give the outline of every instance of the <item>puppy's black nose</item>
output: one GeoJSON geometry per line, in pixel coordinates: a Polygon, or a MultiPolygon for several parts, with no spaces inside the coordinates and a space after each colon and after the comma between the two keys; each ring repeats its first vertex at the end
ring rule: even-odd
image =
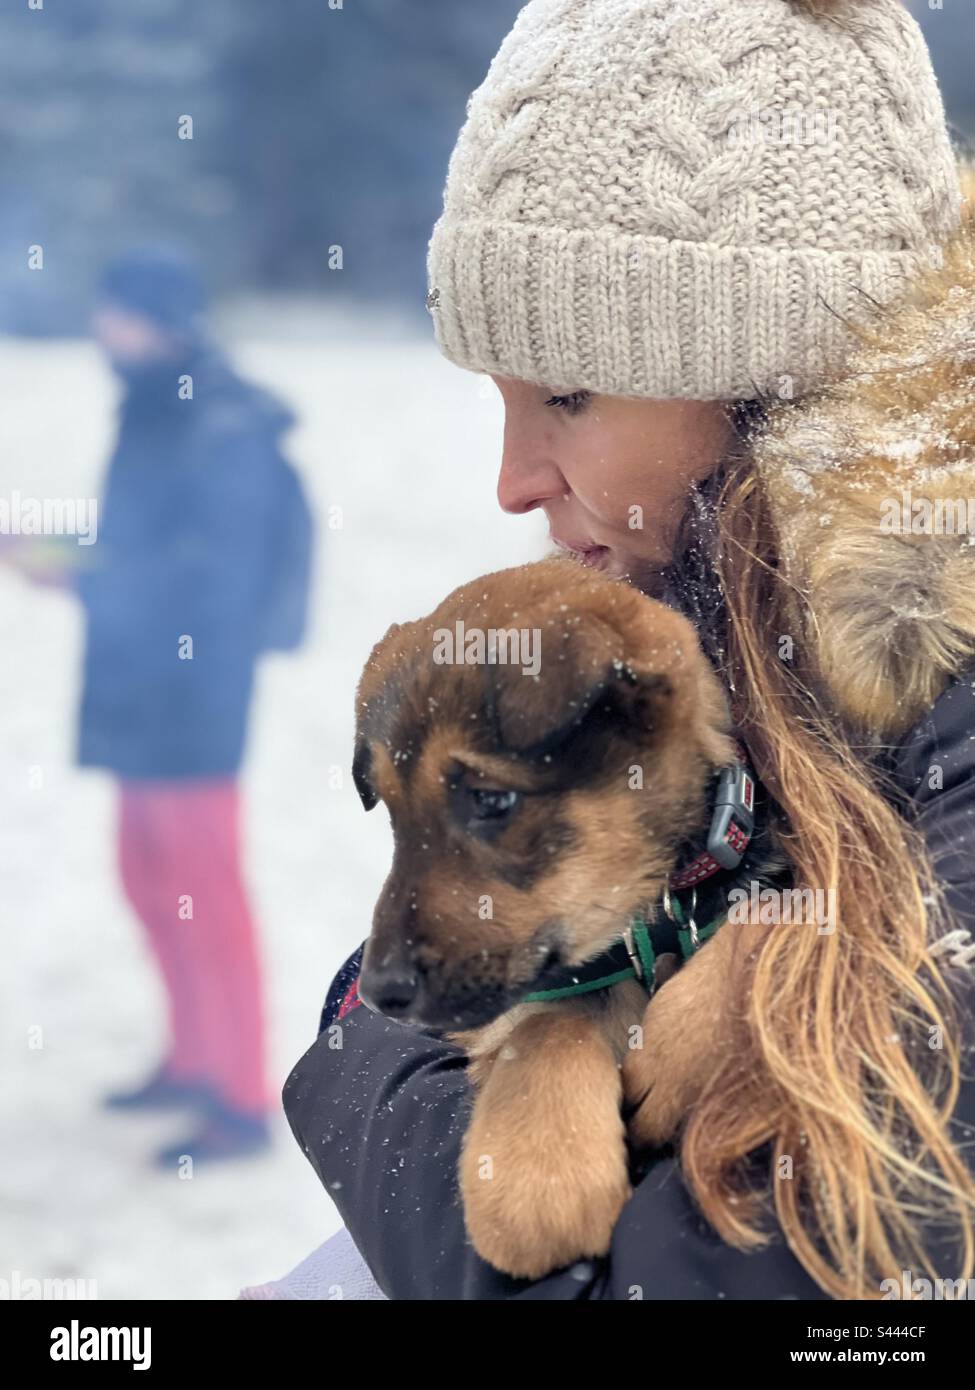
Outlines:
{"type": "Polygon", "coordinates": [[[416,973],[396,965],[388,967],[377,967],[361,974],[358,989],[359,996],[368,1007],[389,1017],[396,1018],[406,1013],[416,998],[418,986],[418,979],[416,973]]]}

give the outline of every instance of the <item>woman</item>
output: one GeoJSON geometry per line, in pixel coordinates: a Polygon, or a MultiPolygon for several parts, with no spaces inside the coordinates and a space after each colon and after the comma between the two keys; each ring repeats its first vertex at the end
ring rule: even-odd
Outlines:
{"type": "Polygon", "coordinates": [[[535,0],[523,10],[468,108],[429,253],[429,301],[442,351],[459,365],[492,375],[506,404],[499,500],[508,511],[545,510],[554,540],[580,559],[681,606],[694,620],[724,682],[756,768],[789,829],[780,837],[796,884],[834,892],[839,921],[832,934],[769,929],[726,990],[744,1025],[742,1050],[714,1058],[713,1079],[672,1153],[653,1162],[621,1215],[609,1254],[529,1284],[496,1273],[466,1243],[454,1176],[466,1115],[465,1058],[456,1048],[354,1006],[358,952],[331,986],[318,1040],[293,1071],[283,1092],[289,1121],[382,1289],[391,1298],[880,1298],[884,1279],[972,1277],[975,1180],[964,1155],[974,1132],[972,955],[965,927],[975,921],[975,559],[966,535],[919,529],[909,491],[931,504],[971,492],[973,251],[937,86],[919,30],[897,0],[535,0]]]}

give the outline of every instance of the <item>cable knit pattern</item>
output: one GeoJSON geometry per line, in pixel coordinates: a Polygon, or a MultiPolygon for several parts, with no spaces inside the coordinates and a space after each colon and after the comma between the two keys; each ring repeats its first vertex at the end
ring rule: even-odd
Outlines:
{"type": "Polygon", "coordinates": [[[474,95],[449,164],[443,207],[428,250],[429,303],[441,351],[459,365],[569,390],[658,398],[731,399],[806,389],[840,366],[851,344],[846,321],[871,299],[890,300],[937,250],[959,220],[961,193],[938,88],[920,30],[898,0],[841,0],[819,15],[795,0],[534,0],[524,7],[474,95]]]}

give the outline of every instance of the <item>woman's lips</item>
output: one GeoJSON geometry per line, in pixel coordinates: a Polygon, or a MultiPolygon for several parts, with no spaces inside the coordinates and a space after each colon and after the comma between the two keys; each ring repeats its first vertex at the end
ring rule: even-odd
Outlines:
{"type": "Polygon", "coordinates": [[[551,539],[557,547],[569,553],[584,564],[594,568],[601,568],[609,555],[609,548],[588,540],[569,540],[552,535],[551,539]]]}

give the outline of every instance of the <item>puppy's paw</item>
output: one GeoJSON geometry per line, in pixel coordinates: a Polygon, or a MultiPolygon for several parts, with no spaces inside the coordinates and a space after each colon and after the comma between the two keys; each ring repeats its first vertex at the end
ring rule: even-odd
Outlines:
{"type": "Polygon", "coordinates": [[[700,951],[653,995],[643,1015],[641,1045],[628,1050],[621,1065],[624,1106],[628,1114],[627,1131],[631,1144],[637,1148],[657,1147],[674,1139],[684,1119],[700,1097],[708,1081],[713,1058],[722,1049],[733,1046],[726,1010],[727,981],[733,968],[736,936],[724,926],[700,951]]]}
{"type": "Polygon", "coordinates": [[[618,1217],[632,1190],[628,1179],[622,1123],[618,1117],[614,1132],[570,1133],[547,1143],[539,1132],[502,1134],[474,1124],[468,1133],[460,1163],[460,1179],[467,1229],[475,1249],[488,1263],[515,1277],[535,1279],[583,1258],[606,1254],[618,1217]]]}
{"type": "Polygon", "coordinates": [[[660,1147],[674,1138],[689,1102],[685,1086],[672,1075],[668,1079],[666,1049],[651,1051],[647,1044],[647,1029],[644,1029],[644,1047],[629,1052],[622,1065],[623,1088],[626,1099],[626,1131],[631,1145],[638,1150],[660,1147]]]}
{"type": "Polygon", "coordinates": [[[655,994],[645,1011],[638,1045],[627,1050],[621,1065],[621,1072],[627,1133],[631,1144],[638,1149],[658,1147],[672,1140],[702,1088],[713,1041],[708,1026],[698,1026],[700,1015],[693,989],[694,975],[689,965],[655,994]]]}

